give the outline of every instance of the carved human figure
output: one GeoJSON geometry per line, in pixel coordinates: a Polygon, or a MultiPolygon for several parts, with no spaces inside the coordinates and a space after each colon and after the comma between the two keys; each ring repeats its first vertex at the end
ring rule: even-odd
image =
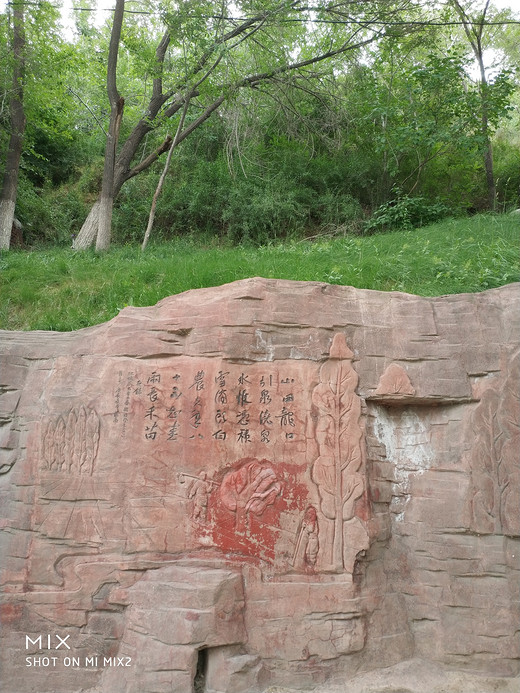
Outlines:
{"type": "Polygon", "coordinates": [[[54,465],[55,455],[54,449],[55,445],[54,440],[55,422],[51,419],[44,430],[42,441],[42,453],[43,463],[42,468],[48,470],[52,470],[54,465]]]}
{"type": "Polygon", "coordinates": [[[212,486],[211,482],[207,481],[207,476],[206,472],[202,471],[198,474],[198,478],[193,481],[188,490],[188,498],[193,500],[192,519],[199,522],[207,522],[208,500],[212,486]]]}
{"type": "Polygon", "coordinates": [[[297,537],[293,560],[293,564],[296,569],[300,569],[312,570],[316,564],[319,550],[319,527],[316,508],[309,506],[306,510],[297,537]]]}
{"type": "Polygon", "coordinates": [[[59,417],[57,423],[55,430],[55,446],[56,456],[54,462],[55,466],[58,471],[62,471],[65,461],[64,450],[65,452],[65,435],[66,429],[64,421],[62,417],[59,417]]]}

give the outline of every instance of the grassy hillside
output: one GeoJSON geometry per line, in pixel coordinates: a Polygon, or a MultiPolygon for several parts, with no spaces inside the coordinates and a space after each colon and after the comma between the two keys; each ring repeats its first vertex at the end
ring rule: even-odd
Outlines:
{"type": "Polygon", "coordinates": [[[259,247],[224,247],[215,242],[204,245],[192,239],[182,238],[167,244],[151,245],[143,255],[138,247],[115,247],[106,254],[76,253],[65,248],[33,251],[11,251],[0,256],[0,329],[68,331],[110,320],[126,305],[142,306],[154,304],[163,297],[190,289],[217,285],[252,276],[315,281],[388,291],[402,291],[426,296],[480,291],[520,280],[520,217],[511,215],[481,215],[467,219],[451,219],[417,230],[356,237],[350,236],[259,247]]]}

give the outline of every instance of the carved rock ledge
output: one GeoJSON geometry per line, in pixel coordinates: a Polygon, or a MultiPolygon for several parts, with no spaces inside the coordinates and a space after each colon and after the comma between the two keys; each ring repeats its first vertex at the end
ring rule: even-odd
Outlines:
{"type": "Polygon", "coordinates": [[[149,308],[126,308],[110,322],[71,334],[0,332],[0,491],[2,503],[2,665],[4,693],[92,691],[96,693],[191,692],[247,693],[284,685],[301,690],[419,657],[439,665],[502,677],[519,674],[519,619],[520,395],[520,293],[516,284],[480,294],[430,298],[325,285],[256,278],[170,297],[149,308]]]}

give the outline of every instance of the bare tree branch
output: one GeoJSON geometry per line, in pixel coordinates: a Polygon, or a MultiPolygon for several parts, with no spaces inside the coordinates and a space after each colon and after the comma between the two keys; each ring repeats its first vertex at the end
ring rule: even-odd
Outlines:
{"type": "Polygon", "coordinates": [[[82,103],[92,116],[96,122],[98,126],[107,138],[108,134],[100,120],[97,117],[88,104],[82,99],[80,95],[75,92],[70,86],[67,86],[67,90],[82,103]]]}
{"type": "Polygon", "coordinates": [[[182,129],[189,105],[191,99],[191,95],[188,95],[186,99],[179,123],[169,152],[152,201],[148,222],[141,248],[142,253],[145,250],[150,236],[153,225],[157,203],[160,194],[170,165],[173,152],[178,142],[179,136],[182,129]]]}

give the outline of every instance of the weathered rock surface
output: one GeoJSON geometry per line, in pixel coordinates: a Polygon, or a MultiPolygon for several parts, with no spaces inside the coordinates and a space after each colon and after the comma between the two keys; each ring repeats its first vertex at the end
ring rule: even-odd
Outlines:
{"type": "MultiPolygon", "coordinates": [[[[348,683],[336,680],[316,687],[312,693],[518,693],[518,679],[495,676],[489,676],[458,670],[454,670],[440,664],[418,658],[413,658],[389,667],[358,674],[349,679],[348,683]]],[[[297,690],[284,687],[271,687],[265,693],[298,693],[297,690]]]]}
{"type": "Polygon", "coordinates": [[[495,680],[519,674],[520,570],[520,294],[518,284],[474,295],[428,298],[308,283],[253,279],[164,299],[154,308],[126,308],[109,323],[74,333],[0,333],[0,495],[2,506],[2,690],[8,693],[36,691],[118,693],[254,692],[278,685],[301,691],[342,681],[413,658],[495,680]]]}

